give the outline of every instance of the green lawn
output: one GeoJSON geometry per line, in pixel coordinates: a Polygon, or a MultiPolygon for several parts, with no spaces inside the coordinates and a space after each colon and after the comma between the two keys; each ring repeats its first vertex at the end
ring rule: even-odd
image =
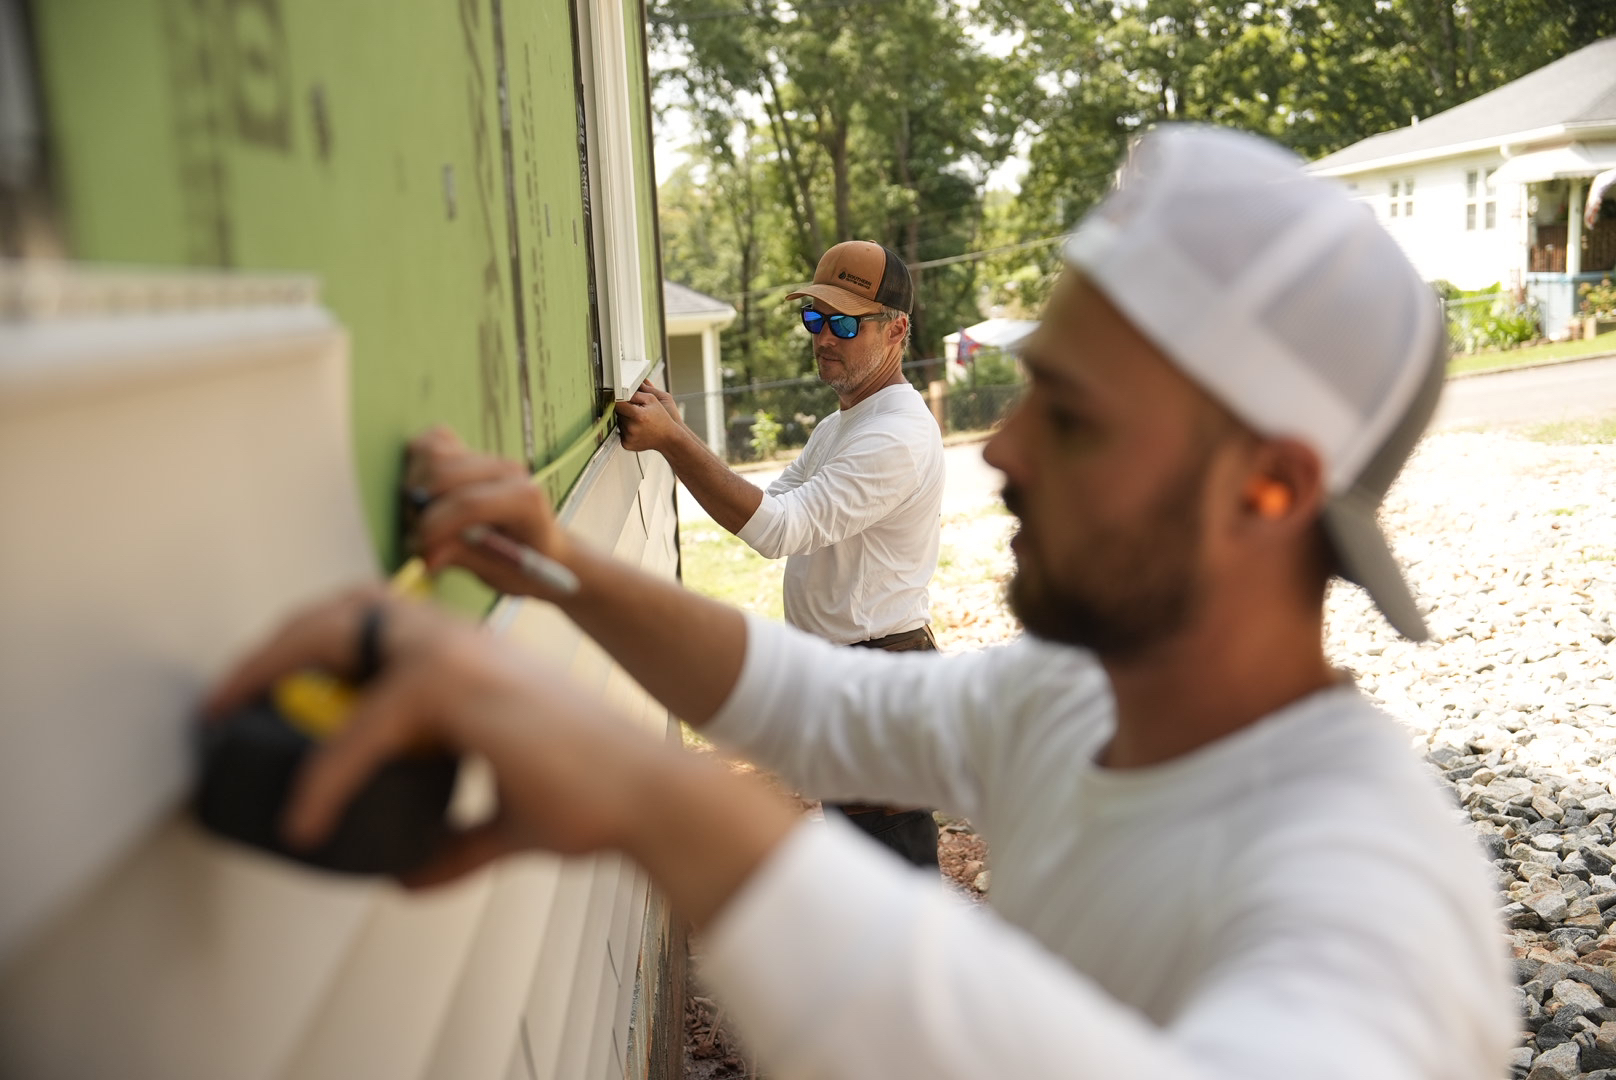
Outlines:
{"type": "Polygon", "coordinates": [[[1528,438],[1544,443],[1579,445],[1616,443],[1616,415],[1594,419],[1568,420],[1539,425],[1528,429],[1523,432],[1528,438]]]}
{"type": "MultiPolygon", "coordinates": [[[[930,586],[933,627],[941,639],[954,636],[982,643],[1004,636],[1003,583],[1013,566],[1006,541],[1015,524],[1002,504],[996,500],[943,518],[938,567],[930,586]]],[[[785,560],[766,561],[730,533],[708,520],[680,523],[683,582],[691,590],[774,620],[783,620],[781,590],[785,560]]]]}
{"type": "Polygon", "coordinates": [[[785,561],[764,559],[727,531],[709,519],[697,522],[681,522],[679,529],[683,583],[690,589],[753,613],[777,620],[783,620],[781,590],[785,561]]]}
{"type": "Polygon", "coordinates": [[[1606,352],[1616,352],[1616,330],[1590,339],[1542,345],[1519,349],[1455,355],[1450,361],[1448,374],[1513,367],[1550,360],[1572,358],[1606,352]]]}

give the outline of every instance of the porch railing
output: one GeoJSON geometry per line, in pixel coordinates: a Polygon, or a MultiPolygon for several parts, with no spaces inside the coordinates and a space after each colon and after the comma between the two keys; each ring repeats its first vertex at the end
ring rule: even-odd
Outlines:
{"type": "MultiPolygon", "coordinates": [[[[1563,224],[1537,226],[1537,242],[1532,245],[1529,256],[1529,271],[1534,272],[1564,273],[1567,269],[1567,226],[1563,224]]],[[[1581,267],[1584,272],[1598,272],[1616,268],[1616,218],[1597,221],[1593,229],[1583,230],[1581,267]]]]}

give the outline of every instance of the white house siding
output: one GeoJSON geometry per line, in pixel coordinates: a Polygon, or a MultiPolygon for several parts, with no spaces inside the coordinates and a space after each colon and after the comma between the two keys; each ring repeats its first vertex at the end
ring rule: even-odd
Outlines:
{"type": "Polygon", "coordinates": [[[1427,281],[1445,280],[1462,289],[1480,289],[1498,283],[1510,288],[1521,284],[1524,272],[1525,230],[1524,185],[1499,185],[1492,197],[1495,204],[1495,227],[1485,228],[1485,198],[1479,178],[1488,170],[1497,168],[1505,160],[1498,153],[1484,153],[1395,168],[1378,169],[1341,177],[1357,199],[1370,206],[1427,281]],[[1478,198],[1468,198],[1467,173],[1478,172],[1478,198]],[[1467,204],[1477,202],[1476,229],[1466,229],[1467,204]],[[1392,217],[1391,184],[1398,184],[1397,215],[1392,217]],[[1407,196],[1405,185],[1413,179],[1413,196],[1407,196]],[[1408,202],[1413,201],[1413,215],[1407,213],[1408,202]]]}
{"type": "MultiPolygon", "coordinates": [[[[340,330],[301,308],[267,323],[238,315],[99,320],[69,348],[34,325],[0,335],[0,472],[11,510],[0,530],[0,765],[6,888],[0,891],[0,1076],[57,1080],[405,1080],[632,1080],[650,1074],[644,1016],[668,1013],[659,967],[671,958],[669,918],[639,870],[620,858],[512,858],[454,886],[414,896],[385,883],[312,872],[204,835],[184,814],[187,733],[197,694],[232,656],[292,607],[375,570],[349,463],[347,372],[340,330]],[[73,677],[32,670],[68,658],[73,677]],[[62,489],[96,491],[96,500],[62,501],[62,489]],[[151,483],[107,483],[109,476],[147,477],[151,483]]],[[[658,456],[624,452],[614,435],[596,453],[562,510],[563,521],[595,545],[662,577],[676,573],[672,474],[658,456]]],[[[651,738],[668,738],[668,714],[551,607],[507,599],[490,616],[491,628],[610,701],[651,738]]],[[[471,767],[456,797],[474,814],[491,799],[486,774],[471,767]]]]}

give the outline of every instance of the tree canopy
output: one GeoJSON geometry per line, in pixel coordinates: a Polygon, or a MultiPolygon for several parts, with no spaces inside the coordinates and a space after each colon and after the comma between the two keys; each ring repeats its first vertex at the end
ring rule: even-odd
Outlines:
{"type": "Polygon", "coordinates": [[[694,116],[697,137],[688,161],[662,187],[664,262],[669,277],[736,303],[741,317],[724,339],[724,363],[740,383],[807,372],[811,360],[782,287],[807,280],[825,247],[851,237],[876,240],[896,250],[917,270],[913,356],[940,356],[942,336],[978,320],[989,302],[1026,314],[1036,310],[1055,264],[1050,238],[1067,231],[1106,190],[1128,140],[1156,123],[1179,120],[1212,122],[1265,134],[1312,158],[1457,105],[1616,31],[1616,7],[1605,0],[675,0],[654,0],[650,17],[658,55],[674,59],[660,71],[660,91],[694,116]],[[988,194],[987,178],[1016,149],[1028,162],[1019,192],[988,194]]]}

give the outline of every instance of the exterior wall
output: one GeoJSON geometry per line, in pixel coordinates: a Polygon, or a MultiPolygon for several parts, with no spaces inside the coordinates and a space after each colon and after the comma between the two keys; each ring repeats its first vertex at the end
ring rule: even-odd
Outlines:
{"type": "MultiPolygon", "coordinates": [[[[55,853],[77,857],[69,889],[24,927],[0,974],[0,1075],[70,1077],[632,1077],[666,1075],[683,1047],[679,932],[636,869],[618,859],[511,859],[463,884],[418,897],[375,883],[332,880],[211,841],[175,813],[185,791],[185,722],[196,690],[289,603],[400,560],[391,528],[401,441],[428,423],[450,423],[475,445],[530,461],[579,535],[659,575],[677,573],[672,475],[656,455],[633,455],[598,433],[611,376],[598,368],[599,320],[586,162],[581,156],[575,24],[622,0],[465,0],[453,5],[330,4],[320,0],[81,0],[34,5],[37,55],[69,255],[84,262],[301,272],[314,278],[352,356],[335,376],[348,397],[318,417],[296,394],[263,396],[215,371],[216,413],[263,407],[234,443],[220,420],[202,426],[232,452],[199,440],[182,457],[220,462],[207,488],[169,484],[200,530],[236,524],[178,560],[162,514],[141,503],[119,518],[117,582],[182,567],[167,593],[110,587],[112,601],[59,589],[54,610],[83,642],[130,641],[134,659],[97,674],[86,644],[65,646],[103,688],[154,682],[183,697],[156,711],[143,755],[37,757],[0,731],[0,757],[48,778],[51,791],[99,793],[97,768],[115,770],[117,799],[83,818],[83,836],[53,828],[55,853]],[[283,566],[276,544],[325,532],[340,517],[351,534],[296,566],[283,566]],[[304,462],[312,423],[339,446],[297,484],[275,471],[279,459],[304,462]],[[346,494],[313,482],[349,473],[357,475],[346,494]]],[[[504,600],[488,616],[493,627],[612,699],[654,738],[668,737],[670,718],[551,609],[504,600]]],[[[633,227],[642,253],[656,251],[642,12],[626,2],[630,92],[639,95],[632,145],[593,148],[634,162],[633,227]]],[[[128,438],[97,458],[105,477],[181,476],[128,438]]],[[[653,359],[664,352],[655,257],[640,263],[639,318],[653,359]]],[[[451,574],[438,597],[471,613],[488,612],[491,597],[451,574]]],[[[161,395],[138,398],[123,430],[146,434],[161,414],[161,395]]],[[[23,613],[0,604],[0,641],[29,635],[23,613]]],[[[110,726],[130,720],[113,690],[110,705],[80,712],[110,726]]],[[[78,430],[54,422],[37,427],[88,447],[99,420],[78,430]]],[[[474,774],[456,795],[473,813],[490,795],[474,774]]],[[[22,823],[46,818],[29,810],[11,790],[4,812],[22,823]]],[[[309,390],[332,385],[328,366],[308,369],[309,390]]],[[[8,877],[30,872],[7,846],[8,877]]],[[[197,433],[172,422],[168,433],[183,442],[197,433]]]]}
{"type": "Polygon", "coordinates": [[[711,444],[707,424],[707,411],[704,397],[687,395],[701,395],[705,392],[703,348],[702,335],[671,335],[669,343],[670,392],[680,398],[685,421],[704,441],[711,444]]]}
{"type": "Polygon", "coordinates": [[[480,446],[542,465],[590,427],[597,413],[599,382],[587,358],[598,333],[590,315],[588,242],[579,155],[579,134],[571,0],[411,5],[407,13],[388,3],[331,4],[313,0],[79,0],[35,5],[42,87],[72,258],[97,262],[305,271],[320,275],[324,301],[353,335],[354,439],[366,512],[384,559],[394,564],[392,481],[401,437],[429,423],[449,423],[480,446]],[[509,124],[502,123],[501,92],[510,94],[509,124]]]}
{"type": "MultiPolygon", "coordinates": [[[[412,896],[384,883],[314,873],[203,835],[182,813],[195,694],[237,652],[289,609],[374,570],[348,459],[345,341],[329,322],[297,314],[267,326],[257,313],[229,309],[196,315],[130,318],[48,329],[36,323],[15,335],[0,362],[0,447],[15,514],[1,531],[0,686],[0,848],[10,883],[0,900],[0,1076],[80,1078],[476,1078],[649,1077],[682,1047],[682,1029],[646,1030],[653,1017],[680,1016],[680,987],[667,976],[678,935],[637,869],[620,858],[511,858],[455,886],[412,896]],[[130,485],[64,507],[58,488],[91,489],[110,461],[128,476],[184,476],[184,484],[130,485]],[[120,522],[113,554],[91,558],[57,533],[92,538],[108,512],[120,522]]],[[[661,576],[676,573],[671,473],[658,456],[624,453],[611,436],[560,510],[577,535],[661,576]]],[[[670,738],[669,716],[550,606],[506,599],[489,616],[491,629],[612,702],[652,738],[670,738]]],[[[487,773],[469,767],[456,796],[459,812],[477,818],[492,804],[487,773]]]]}
{"type": "Polygon", "coordinates": [[[1343,178],[1358,199],[1371,207],[1427,281],[1444,279],[1463,289],[1479,289],[1497,283],[1509,288],[1523,285],[1525,229],[1523,185],[1499,185],[1495,195],[1495,227],[1485,228],[1484,200],[1478,196],[1477,228],[1466,228],[1467,172],[1494,169],[1503,163],[1502,155],[1493,153],[1463,156],[1415,166],[1358,173],[1343,178]],[[1398,215],[1391,215],[1391,184],[1399,184],[1398,215]],[[1412,201],[1403,193],[1410,178],[1414,183],[1412,201]],[[1406,213],[1409,200],[1413,202],[1413,216],[1406,213]]]}

